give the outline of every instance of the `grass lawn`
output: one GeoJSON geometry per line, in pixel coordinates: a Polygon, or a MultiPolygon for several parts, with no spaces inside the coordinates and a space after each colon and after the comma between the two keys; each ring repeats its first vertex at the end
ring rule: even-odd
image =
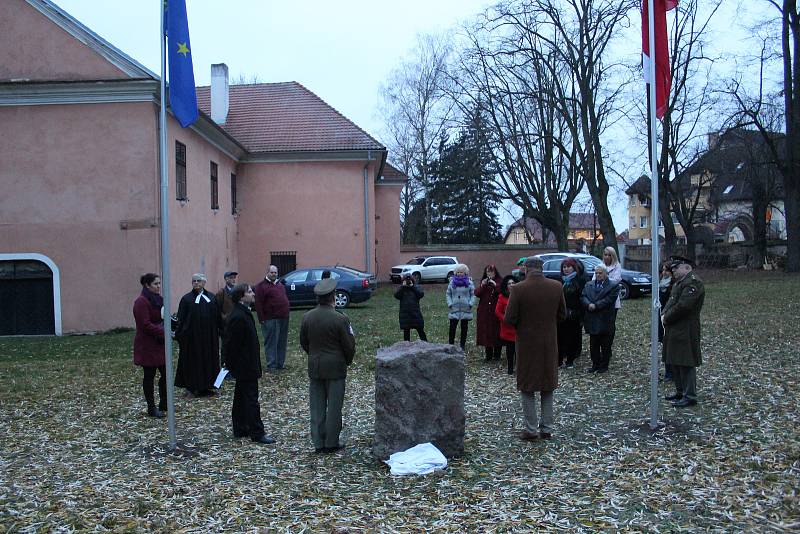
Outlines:
{"type": "MultiPolygon", "coordinates": [[[[141,390],[141,370],[131,363],[132,332],[57,338],[0,338],[0,429],[0,532],[66,532],[71,530],[156,531],[410,532],[415,531],[484,532],[526,530],[600,531],[800,531],[800,383],[800,277],[777,273],[705,272],[707,294],[703,314],[704,365],[698,369],[699,406],[678,412],[662,400],[663,429],[651,434],[647,426],[649,391],[649,298],[627,301],[621,310],[610,373],[588,376],[588,338],[577,369],[562,371],[556,397],[556,427],[553,441],[530,444],[515,438],[521,423],[514,379],[505,374],[505,362],[486,364],[471,340],[467,347],[466,452],[443,472],[423,477],[394,477],[370,453],[374,412],[374,356],[377,349],[402,339],[391,288],[381,288],[370,302],[347,309],[357,335],[358,352],[348,380],[344,432],[348,447],[338,455],[313,455],[309,436],[305,361],[296,338],[303,309],[291,313],[288,371],[264,376],[261,382],[261,417],[279,444],[265,447],[232,438],[230,429],[231,381],[225,384],[221,397],[186,400],[176,391],[176,424],[180,443],[198,452],[189,458],[165,454],[167,421],[146,417],[141,390]]],[[[423,302],[429,340],[439,342],[448,340],[444,285],[426,285],[423,302]]],[[[662,384],[661,395],[673,391],[662,384]]]]}

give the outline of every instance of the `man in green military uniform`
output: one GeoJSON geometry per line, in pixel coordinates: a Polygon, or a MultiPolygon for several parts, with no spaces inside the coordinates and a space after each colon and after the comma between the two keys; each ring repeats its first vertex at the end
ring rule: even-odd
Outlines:
{"type": "Polygon", "coordinates": [[[673,407],[681,408],[697,404],[696,393],[696,367],[702,364],[702,359],[700,345],[701,335],[700,314],[704,301],[705,294],[703,282],[693,271],[691,261],[682,257],[674,257],[671,266],[674,278],[673,288],[668,301],[662,311],[662,320],[665,330],[663,341],[663,348],[667,364],[672,368],[676,393],[665,398],[673,401],[673,407]]]}
{"type": "Polygon", "coordinates": [[[332,453],[344,447],[339,441],[342,424],[342,409],[344,398],[347,367],[352,363],[355,352],[355,341],[353,331],[348,318],[334,308],[334,293],[336,286],[336,280],[328,278],[319,282],[314,288],[314,292],[317,297],[318,306],[305,314],[302,320],[300,332],[300,342],[303,349],[308,355],[308,373],[310,381],[309,398],[311,436],[316,453],[332,453]]]}

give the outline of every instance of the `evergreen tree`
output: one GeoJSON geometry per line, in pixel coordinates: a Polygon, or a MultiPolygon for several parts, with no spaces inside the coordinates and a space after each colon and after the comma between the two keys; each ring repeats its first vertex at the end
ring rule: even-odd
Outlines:
{"type": "Polygon", "coordinates": [[[500,225],[495,214],[502,199],[494,182],[496,173],[493,169],[485,119],[480,111],[476,109],[470,115],[466,124],[453,143],[440,143],[439,156],[432,167],[431,177],[430,201],[433,208],[432,222],[434,242],[451,244],[466,243],[474,244],[495,243],[500,240],[500,225]]]}

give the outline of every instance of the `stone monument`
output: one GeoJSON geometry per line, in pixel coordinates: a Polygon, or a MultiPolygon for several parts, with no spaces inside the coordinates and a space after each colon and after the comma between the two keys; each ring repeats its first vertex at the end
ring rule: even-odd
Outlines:
{"type": "Polygon", "coordinates": [[[463,351],[453,345],[403,341],[378,351],[376,359],[375,410],[375,433],[372,451],[375,457],[382,460],[394,453],[405,450],[420,443],[431,442],[447,457],[460,456],[464,450],[465,413],[464,406],[465,357],[463,351]]]}

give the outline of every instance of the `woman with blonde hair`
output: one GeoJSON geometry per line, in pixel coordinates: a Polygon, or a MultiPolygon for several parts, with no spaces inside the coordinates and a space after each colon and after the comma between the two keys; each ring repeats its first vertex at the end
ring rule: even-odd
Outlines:
{"type": "Polygon", "coordinates": [[[454,275],[448,285],[446,292],[446,300],[448,308],[449,328],[449,344],[454,344],[456,328],[460,322],[460,345],[463,351],[466,344],[468,325],[473,316],[472,310],[475,298],[474,293],[474,285],[469,275],[469,270],[467,266],[463,264],[457,264],[454,269],[454,275]]]}

